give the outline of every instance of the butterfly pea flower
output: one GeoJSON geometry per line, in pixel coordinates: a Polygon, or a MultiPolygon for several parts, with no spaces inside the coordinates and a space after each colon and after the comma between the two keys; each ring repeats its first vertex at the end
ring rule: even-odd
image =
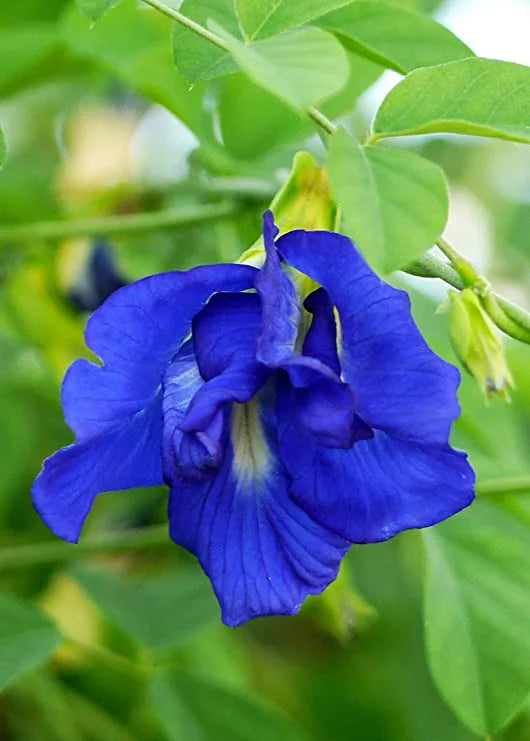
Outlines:
{"type": "Polygon", "coordinates": [[[63,413],[77,440],[48,459],[33,487],[33,502],[42,519],[56,535],[75,543],[96,496],[102,492],[167,483],[170,488],[168,513],[171,539],[193,553],[212,582],[226,625],[235,626],[257,616],[295,614],[307,596],[320,593],[336,578],[340,564],[351,545],[384,541],[406,529],[428,527],[454,514],[472,502],[474,477],[465,454],[449,447],[451,425],[459,413],[456,392],[460,373],[431,352],[412,320],[408,296],[383,282],[368,266],[349,239],[333,232],[293,230],[278,238],[271,211],[264,215],[265,262],[261,268],[240,264],[221,264],[151,276],[118,290],[88,319],[86,343],[102,361],[102,366],[78,359],[66,373],[62,389],[63,413]],[[294,278],[302,273],[312,289],[301,305],[294,278]]]}

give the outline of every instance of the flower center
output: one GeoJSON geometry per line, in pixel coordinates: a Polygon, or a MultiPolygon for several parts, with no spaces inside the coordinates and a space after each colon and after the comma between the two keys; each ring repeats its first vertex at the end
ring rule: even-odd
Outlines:
{"type": "Polygon", "coordinates": [[[270,469],[271,456],[260,416],[259,402],[255,399],[243,404],[234,403],[231,427],[231,440],[234,452],[233,467],[234,473],[239,484],[247,484],[252,481],[256,482],[265,478],[270,469]]]}

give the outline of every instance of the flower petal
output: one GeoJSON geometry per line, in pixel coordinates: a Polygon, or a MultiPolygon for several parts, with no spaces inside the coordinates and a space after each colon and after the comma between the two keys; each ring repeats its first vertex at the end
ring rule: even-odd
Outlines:
{"type": "Polygon", "coordinates": [[[66,421],[74,432],[78,441],[83,441],[110,429],[148,405],[159,387],[166,366],[175,354],[189,332],[193,317],[216,291],[242,291],[251,287],[257,270],[248,266],[238,265],[216,265],[196,268],[185,272],[174,272],[151,276],[122,288],[113,294],[89,319],[86,330],[86,343],[105,363],[100,366],[81,360],[75,362],[66,373],[62,391],[62,400],[66,421]]]}
{"type": "Polygon", "coordinates": [[[300,307],[296,291],[289,277],[282,267],[275,245],[274,240],[279,231],[274,222],[272,213],[268,210],[263,217],[263,232],[266,255],[265,263],[255,278],[255,287],[261,299],[263,323],[257,346],[257,358],[266,365],[277,367],[284,360],[292,356],[294,352],[300,319],[300,307]]]}
{"type": "Polygon", "coordinates": [[[43,521],[57,536],[72,542],[77,542],[83,525],[95,498],[101,492],[162,484],[161,459],[162,427],[160,409],[160,393],[146,408],[120,425],[94,438],[65,447],[46,460],[42,471],[33,484],[32,495],[34,506],[43,521]]]}
{"type": "Polygon", "coordinates": [[[193,334],[195,351],[199,368],[206,381],[193,397],[180,427],[182,431],[189,433],[205,431],[219,411],[228,402],[236,401],[242,404],[252,398],[265,383],[271,374],[271,370],[256,360],[256,345],[261,323],[261,308],[259,296],[250,293],[238,294],[225,293],[214,296],[208,304],[195,318],[193,324],[193,334]]]}
{"type": "Polygon", "coordinates": [[[435,355],[428,347],[412,319],[408,295],[385,283],[370,269],[348,238],[329,232],[308,232],[297,230],[282,236],[277,242],[277,249],[287,263],[306,274],[325,288],[339,313],[341,329],[341,361],[343,377],[353,388],[357,401],[357,413],[368,425],[410,440],[440,444],[447,443],[452,422],[459,414],[456,392],[459,380],[458,370],[435,355]]]}
{"type": "Polygon", "coordinates": [[[311,323],[303,344],[303,354],[318,359],[329,367],[340,378],[341,370],[338,355],[336,325],[332,303],[326,291],[321,288],[309,295],[304,302],[304,306],[313,316],[311,323]]]}
{"type": "MultiPolygon", "coordinates": [[[[234,447],[229,444],[223,461],[216,477],[203,486],[171,489],[169,510],[171,537],[196,555],[212,583],[222,609],[223,620],[227,625],[236,626],[254,617],[268,615],[291,615],[297,612],[306,596],[319,593],[336,577],[341,559],[350,545],[347,541],[315,523],[288,495],[289,478],[277,458],[277,444],[273,431],[274,421],[261,414],[269,457],[269,465],[264,476],[241,477],[234,463],[234,447]]],[[[237,444],[254,444],[255,440],[241,441],[237,444]]]]}
{"type": "Polygon", "coordinates": [[[290,491],[294,499],[315,521],[355,543],[367,543],[385,540],[406,529],[427,527],[444,520],[470,504],[473,499],[474,474],[464,453],[452,450],[449,446],[431,446],[393,438],[378,430],[373,438],[359,441],[349,450],[330,449],[315,444],[308,435],[302,435],[295,427],[288,391],[284,389],[278,396],[280,452],[283,461],[293,480],[290,491]]]}
{"type": "Polygon", "coordinates": [[[191,400],[197,391],[204,385],[195,356],[193,339],[184,343],[164,374],[162,407],[164,421],[163,430],[163,446],[162,451],[165,481],[169,484],[185,479],[197,482],[207,479],[218,465],[222,455],[223,415],[219,414],[215,416],[209,430],[193,435],[183,432],[180,428],[191,400]]]}

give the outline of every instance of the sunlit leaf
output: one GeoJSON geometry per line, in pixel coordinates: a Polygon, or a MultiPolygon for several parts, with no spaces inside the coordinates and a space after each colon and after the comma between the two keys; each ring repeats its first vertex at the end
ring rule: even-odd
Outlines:
{"type": "Polygon", "coordinates": [[[45,661],[55,650],[61,642],[61,636],[50,620],[26,603],[5,594],[0,594],[0,690],[15,680],[22,674],[34,668],[45,661]]]}
{"type": "Polygon", "coordinates": [[[0,76],[0,89],[2,93],[9,92],[24,82],[31,84],[38,80],[39,68],[55,49],[58,43],[58,34],[51,24],[41,22],[12,27],[0,27],[0,47],[1,53],[0,76]]]}
{"type": "Polygon", "coordinates": [[[530,634],[528,630],[528,617],[530,613],[530,551],[528,547],[528,528],[498,506],[486,501],[477,501],[468,511],[433,530],[423,531],[427,560],[427,573],[425,597],[425,621],[427,656],[434,680],[442,696],[462,721],[480,736],[496,732],[509,721],[525,702],[530,684],[530,634]]]}
{"type": "Polygon", "coordinates": [[[448,207],[447,189],[442,171],[438,166],[410,151],[360,146],[342,128],[331,137],[329,152],[329,169],[333,191],[341,209],[346,233],[353,239],[370,264],[378,271],[387,272],[402,267],[430,248],[443,230],[447,219],[448,207]]]}
{"type": "Polygon", "coordinates": [[[473,52],[448,29],[425,15],[376,1],[370,2],[358,1],[325,15],[317,19],[316,24],[320,27],[333,32],[346,47],[382,65],[403,73],[408,72],[418,67],[436,65],[441,63],[473,56],[473,52]]]}
{"type": "Polygon", "coordinates": [[[236,5],[238,17],[243,30],[249,40],[275,35],[282,32],[305,24],[334,9],[348,4],[352,0],[298,0],[294,2],[290,0],[236,0],[236,5]]]}
{"type": "Polygon", "coordinates": [[[332,35],[315,28],[306,28],[246,45],[228,34],[220,27],[212,26],[222,37],[237,64],[260,86],[271,92],[294,109],[305,111],[308,107],[328,98],[339,91],[347,81],[348,67],[346,56],[341,46],[332,35]]]}
{"type": "Polygon", "coordinates": [[[411,73],[388,94],[377,112],[373,128],[377,138],[443,132],[492,137],[509,140],[530,143],[530,67],[508,62],[477,58],[472,58],[420,69],[411,73]]]}
{"type": "MultiPolygon", "coordinates": [[[[220,49],[196,33],[177,23],[174,27],[173,34],[173,48],[175,65],[184,79],[193,84],[205,80],[228,74],[237,70],[237,66],[226,51],[220,49]]],[[[185,0],[180,8],[180,12],[187,17],[204,26],[213,21],[219,24],[231,34],[239,37],[240,31],[234,9],[233,0],[185,0]]]]}
{"type": "Polygon", "coordinates": [[[208,582],[198,570],[182,571],[159,575],[143,584],[92,568],[77,568],[72,572],[75,579],[111,622],[117,625],[143,645],[157,652],[166,652],[189,641],[203,630],[219,623],[219,609],[208,582]]]}
{"type": "Polygon", "coordinates": [[[97,20],[107,11],[118,4],[122,0],[75,0],[80,9],[87,17],[93,21],[97,20]]]}

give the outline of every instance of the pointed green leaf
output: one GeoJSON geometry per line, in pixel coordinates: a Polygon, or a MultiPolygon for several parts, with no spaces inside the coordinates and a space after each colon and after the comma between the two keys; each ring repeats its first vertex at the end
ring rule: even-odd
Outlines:
{"type": "Polygon", "coordinates": [[[210,680],[192,676],[173,669],[167,672],[155,674],[150,684],[150,694],[153,708],[170,741],[209,741],[209,739],[225,739],[233,741],[306,741],[306,736],[290,721],[269,705],[256,698],[234,689],[215,684],[210,680]]]}
{"type": "Polygon", "coordinates": [[[496,732],[509,721],[525,702],[530,686],[530,633],[527,626],[530,613],[530,557],[528,528],[507,512],[487,501],[479,500],[466,512],[433,530],[422,531],[426,550],[427,568],[425,591],[425,624],[427,657],[435,683],[449,706],[470,729],[482,737],[496,732]]]}
{"type": "Polygon", "coordinates": [[[80,9],[90,20],[95,21],[99,19],[102,15],[110,9],[118,4],[121,0],[76,0],[76,3],[80,9]]]}
{"type": "Polygon", "coordinates": [[[355,242],[370,264],[379,272],[389,272],[404,266],[430,248],[444,229],[448,212],[448,194],[443,172],[438,166],[410,151],[360,146],[341,128],[331,137],[329,149],[329,169],[333,192],[340,207],[346,232],[355,242]]]}
{"type": "Polygon", "coordinates": [[[492,137],[508,140],[530,143],[530,68],[514,63],[478,58],[472,58],[435,66],[419,69],[406,76],[387,96],[377,112],[373,128],[376,138],[443,132],[492,137]]]}
{"type": "Polygon", "coordinates": [[[359,1],[325,15],[317,19],[316,24],[320,27],[335,33],[346,47],[382,65],[403,73],[406,73],[418,67],[429,66],[473,56],[473,52],[449,30],[429,17],[419,13],[380,2],[369,2],[359,1]]]}
{"type": "Polygon", "coordinates": [[[133,637],[140,643],[156,652],[166,652],[189,641],[203,630],[219,623],[219,609],[207,580],[198,569],[183,570],[160,575],[144,584],[94,568],[78,567],[73,570],[73,576],[83,589],[94,601],[109,620],[133,637]]]}
{"type": "Polygon", "coordinates": [[[248,40],[267,37],[301,26],[330,11],[348,4],[353,0],[298,0],[294,2],[290,0],[235,0],[239,22],[248,40]]]}
{"type": "Polygon", "coordinates": [[[220,27],[213,24],[212,28],[223,38],[233,58],[245,73],[255,82],[295,109],[303,112],[309,107],[332,96],[340,90],[346,82],[348,74],[348,63],[344,50],[332,35],[315,28],[306,28],[246,45],[234,37],[229,35],[220,27]]]}
{"type": "Polygon", "coordinates": [[[61,636],[51,621],[30,605],[11,596],[0,594],[0,690],[17,679],[22,674],[34,668],[51,656],[61,642],[61,636]]]}
{"type": "MultiPolygon", "coordinates": [[[[173,31],[173,51],[175,64],[182,77],[190,83],[194,84],[200,81],[210,79],[237,71],[237,66],[229,54],[180,24],[175,24],[173,31]]],[[[192,20],[204,26],[213,21],[217,23],[234,36],[240,36],[240,31],[234,9],[233,0],[185,0],[180,8],[180,12],[192,20]]]]}

